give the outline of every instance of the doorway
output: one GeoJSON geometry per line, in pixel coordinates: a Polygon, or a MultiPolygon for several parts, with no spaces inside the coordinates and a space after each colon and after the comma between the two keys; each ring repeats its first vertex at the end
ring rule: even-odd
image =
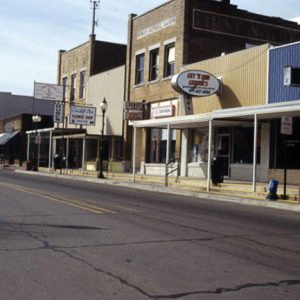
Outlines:
{"type": "Polygon", "coordinates": [[[220,163],[221,175],[227,177],[231,176],[230,175],[229,169],[230,157],[230,134],[228,133],[224,133],[220,134],[217,134],[216,153],[216,157],[218,157],[220,163]]]}

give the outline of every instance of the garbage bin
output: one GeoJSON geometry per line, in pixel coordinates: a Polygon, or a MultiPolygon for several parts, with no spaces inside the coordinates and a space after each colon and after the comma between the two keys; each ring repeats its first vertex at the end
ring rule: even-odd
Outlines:
{"type": "Polygon", "coordinates": [[[211,177],[213,185],[218,185],[218,184],[223,182],[223,177],[221,173],[221,168],[220,159],[218,157],[214,157],[211,164],[211,177]]]}
{"type": "Polygon", "coordinates": [[[61,156],[59,154],[55,154],[54,159],[54,170],[62,168],[61,167],[61,156]]]}
{"type": "Polygon", "coordinates": [[[63,157],[61,161],[61,168],[64,169],[66,168],[66,157],[63,157]]]}
{"type": "Polygon", "coordinates": [[[279,198],[277,194],[278,183],[280,183],[276,180],[274,179],[271,179],[269,183],[268,189],[269,191],[268,196],[267,194],[266,199],[273,200],[277,200],[279,198]]]}

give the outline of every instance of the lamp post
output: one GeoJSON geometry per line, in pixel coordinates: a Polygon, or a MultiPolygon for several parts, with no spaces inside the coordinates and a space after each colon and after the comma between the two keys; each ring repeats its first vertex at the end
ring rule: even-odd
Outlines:
{"type": "Polygon", "coordinates": [[[107,102],[105,98],[103,98],[103,100],[100,104],[100,108],[102,112],[102,124],[101,135],[100,152],[100,156],[99,171],[97,177],[100,178],[105,178],[103,174],[103,150],[104,132],[104,126],[105,114],[108,106],[107,102]]]}
{"type": "Polygon", "coordinates": [[[32,171],[38,171],[38,145],[40,142],[37,137],[38,137],[37,132],[38,123],[42,122],[41,121],[41,116],[37,114],[36,114],[32,116],[32,121],[34,124],[35,131],[34,140],[35,146],[33,152],[33,160],[32,171]]]}

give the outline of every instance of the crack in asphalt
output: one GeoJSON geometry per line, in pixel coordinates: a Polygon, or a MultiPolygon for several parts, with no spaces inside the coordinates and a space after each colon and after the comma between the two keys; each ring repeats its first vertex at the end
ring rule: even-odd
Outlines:
{"type": "Polygon", "coordinates": [[[181,293],[167,295],[163,295],[151,296],[152,299],[177,299],[188,296],[192,295],[209,294],[219,294],[231,292],[237,292],[244,289],[262,287],[279,287],[285,285],[290,286],[294,285],[298,285],[300,284],[300,280],[296,279],[291,279],[289,280],[283,280],[275,282],[255,283],[248,283],[240,285],[236,285],[238,286],[232,288],[228,288],[222,287],[210,290],[197,291],[181,293]]]}
{"type": "MultiPolygon", "coordinates": [[[[254,288],[269,287],[279,287],[285,285],[287,286],[300,285],[300,279],[295,279],[281,280],[276,282],[254,283],[247,283],[235,286],[236,287],[219,287],[214,289],[186,292],[164,295],[152,295],[145,291],[145,290],[123,278],[108,271],[104,270],[73,254],[65,250],[67,248],[61,248],[50,244],[48,240],[41,239],[41,238],[25,230],[20,230],[31,238],[37,241],[43,245],[40,249],[45,249],[50,250],[57,253],[60,253],[68,257],[81,263],[95,271],[110,277],[118,281],[122,284],[128,287],[133,289],[142,295],[150,299],[158,300],[163,299],[177,299],[193,295],[214,294],[221,294],[231,292],[237,292],[244,289],[254,288]]],[[[5,224],[15,229],[13,225],[7,223],[5,224]]],[[[210,240],[214,238],[206,238],[205,240],[210,240]]],[[[187,240],[192,240],[190,239],[184,239],[187,240]]]]}

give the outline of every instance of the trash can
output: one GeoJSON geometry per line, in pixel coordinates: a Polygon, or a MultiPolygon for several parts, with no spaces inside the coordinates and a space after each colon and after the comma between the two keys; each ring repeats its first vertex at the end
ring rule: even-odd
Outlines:
{"type": "Polygon", "coordinates": [[[220,159],[218,157],[214,157],[211,164],[211,177],[213,185],[218,185],[218,184],[223,182],[223,177],[221,173],[221,168],[220,159]]]}
{"type": "Polygon", "coordinates": [[[61,167],[61,156],[59,154],[55,154],[54,159],[54,170],[62,168],[61,167]]]}
{"type": "Polygon", "coordinates": [[[271,179],[269,183],[268,190],[269,192],[267,196],[266,195],[266,199],[273,200],[277,200],[279,198],[277,194],[277,190],[279,182],[277,180],[273,179],[271,179]]]}

